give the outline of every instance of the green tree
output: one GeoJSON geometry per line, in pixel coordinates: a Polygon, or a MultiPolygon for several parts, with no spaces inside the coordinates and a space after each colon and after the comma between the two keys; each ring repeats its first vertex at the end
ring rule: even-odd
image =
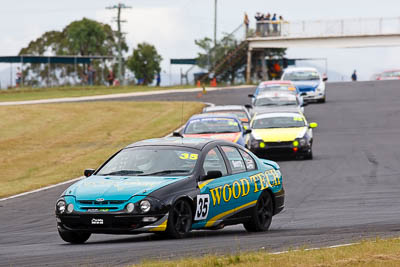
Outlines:
{"type": "Polygon", "coordinates": [[[132,54],[127,61],[127,66],[134,74],[137,79],[143,79],[143,84],[145,85],[149,84],[153,82],[154,78],[161,70],[160,64],[162,60],[162,56],[158,54],[156,48],[152,45],[144,42],[139,44],[132,54]]]}
{"type": "MultiPolygon", "coordinates": [[[[108,24],[103,24],[93,20],[84,18],[81,20],[72,22],[61,31],[50,31],[45,33],[37,39],[30,42],[28,46],[22,49],[19,54],[22,55],[56,55],[60,56],[65,55],[94,56],[117,56],[117,35],[108,24]]],[[[35,86],[44,83],[56,85],[61,84],[67,84],[72,81],[72,77],[81,76],[87,66],[78,66],[75,74],[75,66],[71,65],[51,64],[52,70],[56,69],[58,71],[51,71],[50,77],[48,70],[49,66],[46,64],[28,64],[23,68],[24,84],[35,86]]],[[[105,76],[109,67],[103,62],[99,61],[95,61],[91,64],[96,71],[96,83],[101,82],[101,78],[105,76]]],[[[122,43],[122,49],[127,52],[128,46],[124,40],[122,43]]]]}

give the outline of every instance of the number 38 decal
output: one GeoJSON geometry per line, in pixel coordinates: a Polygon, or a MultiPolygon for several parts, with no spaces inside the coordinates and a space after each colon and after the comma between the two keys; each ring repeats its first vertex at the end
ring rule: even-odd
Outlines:
{"type": "Polygon", "coordinates": [[[201,220],[206,219],[209,211],[209,203],[210,203],[208,194],[197,195],[197,205],[195,217],[194,219],[197,220],[201,220]]]}

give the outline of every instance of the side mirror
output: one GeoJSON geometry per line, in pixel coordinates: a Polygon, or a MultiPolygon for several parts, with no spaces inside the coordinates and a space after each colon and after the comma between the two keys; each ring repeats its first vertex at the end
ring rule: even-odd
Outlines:
{"type": "Polygon", "coordinates": [[[87,177],[91,176],[95,171],[95,169],[85,169],[84,172],[84,176],[87,177]]]}
{"type": "Polygon", "coordinates": [[[323,77],[323,79],[322,79],[324,82],[328,80],[328,77],[323,77]]]}
{"type": "Polygon", "coordinates": [[[217,178],[222,177],[222,172],[218,170],[210,170],[212,171],[208,171],[206,176],[204,176],[202,180],[206,180],[213,179],[217,178]]]}
{"type": "Polygon", "coordinates": [[[248,104],[247,105],[246,103],[245,108],[250,109],[252,109],[252,105],[248,104]]]}
{"type": "Polygon", "coordinates": [[[318,123],[314,122],[312,122],[309,124],[309,128],[314,128],[318,127],[318,123]]]}
{"type": "Polygon", "coordinates": [[[252,94],[248,94],[249,99],[250,98],[254,98],[255,96],[252,94]]]}
{"type": "Polygon", "coordinates": [[[174,132],[173,132],[172,136],[175,137],[183,137],[181,133],[176,131],[174,132]]]}
{"type": "Polygon", "coordinates": [[[245,136],[247,134],[250,134],[252,131],[252,129],[246,129],[244,132],[245,136]]]}

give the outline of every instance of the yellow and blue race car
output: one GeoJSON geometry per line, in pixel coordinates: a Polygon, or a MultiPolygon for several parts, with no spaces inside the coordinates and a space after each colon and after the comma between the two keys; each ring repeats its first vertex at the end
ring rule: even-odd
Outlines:
{"type": "Polygon", "coordinates": [[[64,241],[72,243],[85,243],[93,233],[114,234],[165,233],[174,238],[184,238],[191,230],[204,229],[219,229],[231,224],[243,224],[247,231],[255,232],[268,230],[273,216],[284,208],[284,192],[281,173],[278,164],[272,161],[260,159],[243,147],[234,143],[220,140],[197,138],[172,138],[167,138],[146,140],[131,144],[115,154],[96,170],[87,168],[84,173],[86,177],[67,188],[56,202],[55,209],[58,232],[64,241]]]}
{"type": "Polygon", "coordinates": [[[278,156],[292,156],[298,158],[312,159],[313,155],[312,153],[313,135],[312,128],[318,127],[318,123],[313,122],[309,124],[302,113],[294,112],[273,112],[271,113],[256,114],[253,118],[251,122],[252,133],[247,142],[247,146],[253,153],[262,158],[278,156]]]}

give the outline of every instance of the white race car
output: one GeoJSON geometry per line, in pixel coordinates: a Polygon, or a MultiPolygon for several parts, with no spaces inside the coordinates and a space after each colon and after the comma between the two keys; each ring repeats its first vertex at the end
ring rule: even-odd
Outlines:
{"type": "Polygon", "coordinates": [[[328,78],[322,76],[315,68],[307,67],[308,68],[302,67],[295,67],[291,68],[286,68],[282,76],[282,80],[288,80],[292,81],[301,93],[303,97],[304,101],[310,102],[313,101],[324,103],[326,100],[326,93],[325,82],[328,78]]]}

